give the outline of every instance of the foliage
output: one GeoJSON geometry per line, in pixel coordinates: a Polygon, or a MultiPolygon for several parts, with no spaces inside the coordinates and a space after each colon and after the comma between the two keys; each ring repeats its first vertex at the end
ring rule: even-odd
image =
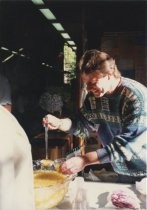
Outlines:
{"type": "Polygon", "coordinates": [[[65,44],[64,49],[64,68],[65,74],[64,79],[65,77],[65,83],[70,83],[70,80],[74,79],[76,76],[76,53],[71,49],[73,48],[67,47],[69,46],[65,44]]]}

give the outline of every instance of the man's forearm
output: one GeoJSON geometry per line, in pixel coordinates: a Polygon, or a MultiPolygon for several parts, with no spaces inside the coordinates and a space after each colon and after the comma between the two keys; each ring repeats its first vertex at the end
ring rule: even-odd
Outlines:
{"type": "Polygon", "coordinates": [[[95,151],[91,151],[93,152],[89,152],[82,156],[84,160],[86,165],[99,164],[100,162],[98,158],[97,152],[95,151]]]}

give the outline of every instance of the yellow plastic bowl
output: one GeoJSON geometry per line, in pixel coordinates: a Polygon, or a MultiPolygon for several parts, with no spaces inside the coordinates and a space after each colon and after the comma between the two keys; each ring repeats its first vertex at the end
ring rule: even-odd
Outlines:
{"type": "MultiPolygon", "coordinates": [[[[35,167],[34,174],[34,188],[35,200],[35,204],[36,210],[46,210],[54,207],[58,205],[64,198],[68,190],[68,187],[71,180],[73,180],[74,176],[72,175],[73,176],[64,175],[55,170],[56,171],[48,169],[50,168],[50,167],[47,169],[42,169],[41,167],[41,163],[39,166],[40,161],[38,161],[38,163],[37,170],[35,167]]],[[[58,168],[55,163],[55,169],[58,168]]]]}

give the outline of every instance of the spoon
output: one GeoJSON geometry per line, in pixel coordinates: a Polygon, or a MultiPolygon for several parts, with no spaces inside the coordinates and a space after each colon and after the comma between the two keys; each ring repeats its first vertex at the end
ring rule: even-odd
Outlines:
{"type": "Polygon", "coordinates": [[[48,160],[48,127],[49,126],[45,125],[45,159],[48,160]]]}

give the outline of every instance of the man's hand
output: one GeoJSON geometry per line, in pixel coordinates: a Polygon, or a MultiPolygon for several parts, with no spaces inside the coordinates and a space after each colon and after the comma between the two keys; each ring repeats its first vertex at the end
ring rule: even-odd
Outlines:
{"type": "Polygon", "coordinates": [[[81,171],[88,165],[96,164],[100,164],[100,162],[98,158],[96,150],[91,152],[84,154],[86,155],[73,157],[65,161],[60,167],[61,172],[65,174],[72,174],[77,173],[81,171]]]}
{"type": "Polygon", "coordinates": [[[72,123],[70,119],[69,118],[61,119],[58,118],[50,114],[46,115],[43,119],[43,125],[48,127],[50,130],[54,130],[58,129],[64,131],[68,131],[71,127],[72,123]]]}
{"type": "Polygon", "coordinates": [[[49,114],[43,118],[43,125],[46,126],[51,130],[59,129],[61,124],[61,119],[58,118],[50,114],[49,114]]]}

